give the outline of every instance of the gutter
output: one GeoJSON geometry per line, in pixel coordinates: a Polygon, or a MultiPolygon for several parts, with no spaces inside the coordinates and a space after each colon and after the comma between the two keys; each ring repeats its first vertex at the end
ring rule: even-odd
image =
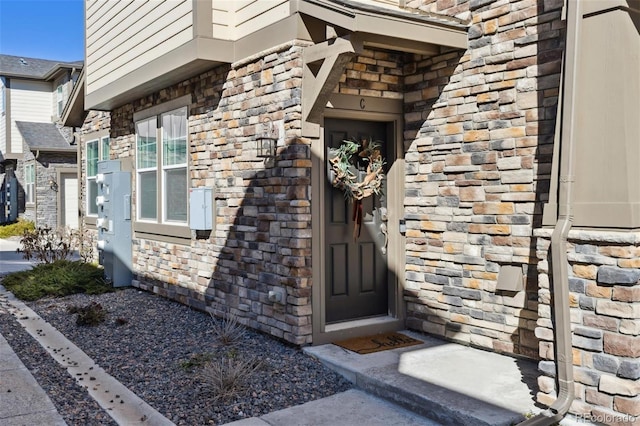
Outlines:
{"type": "Polygon", "coordinates": [[[569,410],[575,397],[573,373],[571,329],[568,280],[567,237],[573,223],[572,206],[572,194],[574,178],[574,157],[575,143],[573,129],[575,123],[576,85],[576,75],[579,53],[578,43],[580,31],[581,15],[581,0],[567,0],[567,31],[563,71],[561,113],[560,160],[558,191],[558,219],[551,237],[551,248],[553,295],[554,340],[558,394],[556,401],[546,410],[534,417],[519,424],[519,426],[549,426],[563,419],[569,410]]]}

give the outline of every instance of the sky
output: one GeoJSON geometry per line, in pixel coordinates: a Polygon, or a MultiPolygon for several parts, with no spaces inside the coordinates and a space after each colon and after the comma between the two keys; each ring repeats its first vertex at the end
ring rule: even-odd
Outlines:
{"type": "Polygon", "coordinates": [[[0,53],[16,56],[64,61],[77,61],[84,60],[84,0],[0,0],[0,53]]]}

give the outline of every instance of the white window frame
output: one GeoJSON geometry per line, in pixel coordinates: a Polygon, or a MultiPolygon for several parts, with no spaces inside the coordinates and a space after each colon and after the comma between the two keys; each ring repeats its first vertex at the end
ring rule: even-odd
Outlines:
{"type": "Polygon", "coordinates": [[[98,217],[98,208],[95,199],[91,200],[89,188],[91,182],[95,182],[97,174],[97,162],[100,161],[109,159],[110,151],[110,147],[109,145],[110,141],[109,136],[101,136],[86,142],[85,159],[86,187],[86,215],[92,217],[98,217]],[[89,145],[96,143],[98,150],[98,155],[96,159],[96,175],[89,175],[89,145]],[[95,213],[91,212],[91,203],[95,204],[95,213]]]}
{"type": "Polygon", "coordinates": [[[170,103],[164,109],[162,105],[151,109],[139,119],[134,118],[136,133],[136,218],[137,222],[182,226],[188,226],[188,214],[189,166],[189,134],[188,129],[189,123],[188,106],[182,106],[175,108],[175,103],[170,103]],[[178,112],[185,115],[184,130],[184,136],[186,143],[185,163],[164,165],[165,131],[163,127],[163,117],[178,112]],[[167,180],[166,176],[168,171],[184,169],[186,176],[186,184],[184,190],[185,197],[184,202],[187,207],[185,220],[168,219],[166,194],[167,190],[167,180]],[[138,131],[139,125],[149,121],[155,122],[156,138],[156,162],[154,166],[141,168],[139,162],[141,158],[138,131]],[[141,174],[155,172],[156,176],[156,213],[155,218],[142,217],[141,186],[141,174]]]}
{"type": "Polygon", "coordinates": [[[136,152],[136,214],[137,220],[143,222],[156,223],[158,220],[158,209],[157,209],[159,193],[158,188],[158,165],[160,153],[157,116],[154,116],[135,122],[136,140],[136,144],[135,146],[136,152]],[[151,129],[150,134],[155,133],[155,164],[150,167],[141,167],[140,163],[142,155],[140,151],[140,139],[138,129],[142,124],[147,122],[152,122],[156,124],[150,124],[151,129]],[[141,176],[150,173],[155,173],[155,217],[142,217],[142,198],[143,192],[141,186],[142,180],[141,176]]]}
{"type": "Polygon", "coordinates": [[[169,219],[168,206],[168,199],[166,195],[167,181],[167,172],[184,169],[186,184],[184,188],[185,200],[185,205],[188,205],[188,190],[189,185],[188,181],[189,176],[188,167],[188,112],[186,106],[161,114],[160,119],[159,126],[162,126],[161,133],[159,156],[158,163],[160,166],[162,191],[159,191],[162,201],[162,222],[170,224],[188,224],[188,210],[185,211],[185,220],[169,219]],[[180,163],[165,165],[164,157],[166,140],[165,139],[166,130],[162,124],[163,117],[178,112],[185,115],[184,132],[185,144],[185,149],[184,162],[180,163]]]}
{"type": "Polygon", "coordinates": [[[56,94],[57,98],[57,116],[60,117],[62,116],[62,113],[64,109],[64,103],[63,88],[62,84],[61,84],[57,86],[56,94]]]}
{"type": "Polygon", "coordinates": [[[35,204],[35,164],[31,163],[32,164],[25,164],[24,169],[24,181],[25,199],[25,203],[30,204],[35,204]]]}

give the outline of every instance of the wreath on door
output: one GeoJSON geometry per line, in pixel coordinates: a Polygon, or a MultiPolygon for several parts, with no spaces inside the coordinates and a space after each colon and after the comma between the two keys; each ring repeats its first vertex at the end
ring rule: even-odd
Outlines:
{"type": "Polygon", "coordinates": [[[384,170],[385,161],[380,150],[383,142],[364,139],[360,141],[353,140],[343,140],[339,147],[329,149],[328,161],[329,169],[329,178],[331,185],[343,191],[345,198],[351,201],[354,206],[353,212],[354,228],[354,239],[360,236],[361,226],[363,213],[362,204],[363,199],[373,195],[380,195],[382,191],[382,184],[385,177],[384,170]]]}

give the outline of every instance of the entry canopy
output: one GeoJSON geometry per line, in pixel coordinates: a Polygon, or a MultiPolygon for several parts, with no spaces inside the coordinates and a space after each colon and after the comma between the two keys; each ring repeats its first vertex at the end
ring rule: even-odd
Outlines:
{"type": "Polygon", "coordinates": [[[351,0],[310,0],[298,2],[298,8],[311,38],[315,44],[306,48],[304,52],[303,91],[303,135],[311,137],[317,136],[320,121],[327,101],[349,62],[366,47],[373,47],[432,56],[441,53],[443,49],[467,49],[467,26],[455,18],[430,14],[414,13],[399,7],[383,6],[382,2],[366,2],[351,0]]]}
{"type": "Polygon", "coordinates": [[[381,2],[356,0],[307,0],[298,2],[298,10],[301,14],[313,17],[337,29],[336,35],[358,34],[366,46],[430,55],[437,54],[441,46],[452,48],[466,49],[468,45],[467,25],[458,19],[442,15],[432,14],[414,9],[407,9],[381,2]]]}

